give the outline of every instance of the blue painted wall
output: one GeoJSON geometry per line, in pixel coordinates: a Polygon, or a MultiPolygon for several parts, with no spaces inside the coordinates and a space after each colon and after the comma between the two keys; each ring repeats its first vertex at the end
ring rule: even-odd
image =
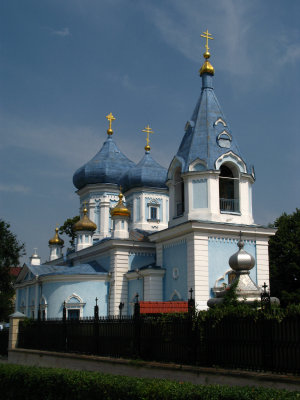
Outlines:
{"type": "Polygon", "coordinates": [[[187,294],[188,290],[187,285],[187,246],[185,241],[181,241],[174,244],[168,245],[163,246],[163,267],[167,270],[164,279],[164,295],[163,297],[165,301],[169,301],[175,289],[181,296],[181,300],[187,300],[187,294]],[[177,268],[179,273],[177,279],[173,279],[173,268],[177,268]]]}
{"type": "Polygon", "coordinates": [[[86,303],[83,309],[83,317],[89,317],[94,315],[95,298],[98,297],[99,315],[102,316],[107,316],[108,292],[108,283],[104,281],[94,281],[85,281],[81,282],[77,281],[73,282],[43,282],[42,294],[45,297],[48,304],[47,315],[48,318],[62,318],[63,303],[68,297],[74,293],[82,298],[83,302],[86,303]]]}
{"type": "Polygon", "coordinates": [[[132,270],[139,269],[144,266],[146,266],[154,262],[155,262],[155,254],[143,254],[139,253],[137,254],[129,254],[129,270],[132,270]]]}
{"type": "Polygon", "coordinates": [[[208,206],[208,196],[207,183],[207,179],[198,179],[192,181],[193,191],[193,207],[194,209],[201,208],[207,208],[208,206]]]}
{"type": "Polygon", "coordinates": [[[110,257],[108,254],[107,256],[103,256],[96,258],[96,261],[107,271],[109,271],[110,267],[110,257]]]}
{"type": "MultiPolygon", "coordinates": [[[[215,297],[211,289],[215,285],[215,281],[219,278],[224,275],[226,271],[230,269],[228,261],[231,256],[238,251],[237,242],[239,241],[236,239],[232,239],[216,238],[210,237],[208,243],[208,255],[209,277],[209,283],[210,293],[211,297],[215,297]]],[[[244,249],[249,253],[256,259],[256,245],[254,241],[244,241],[245,243],[244,249]]],[[[257,284],[257,268],[255,263],[254,268],[250,271],[250,275],[253,281],[257,284]]],[[[226,276],[226,280],[221,280],[220,285],[223,283],[228,283],[226,276]]]]}

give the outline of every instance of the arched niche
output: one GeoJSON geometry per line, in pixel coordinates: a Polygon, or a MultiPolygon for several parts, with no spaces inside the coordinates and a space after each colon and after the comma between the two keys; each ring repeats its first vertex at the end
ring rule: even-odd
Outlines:
{"type": "Polygon", "coordinates": [[[220,211],[224,213],[240,213],[239,196],[240,170],[236,164],[232,162],[224,162],[219,169],[220,172],[219,177],[219,191],[220,207],[220,211]]]}
{"type": "Polygon", "coordinates": [[[175,217],[183,215],[184,211],[184,182],[181,176],[181,168],[177,167],[174,172],[173,183],[174,181],[174,189],[175,209],[175,217]]]}

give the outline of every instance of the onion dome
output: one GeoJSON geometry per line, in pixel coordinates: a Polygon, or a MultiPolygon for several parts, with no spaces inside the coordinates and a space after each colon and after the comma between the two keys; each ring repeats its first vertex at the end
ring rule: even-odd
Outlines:
{"type": "Polygon", "coordinates": [[[119,216],[130,217],[131,212],[130,211],[125,205],[123,202],[123,195],[120,190],[119,196],[119,200],[115,207],[111,210],[111,216],[119,216]]]}
{"type": "Polygon", "coordinates": [[[94,157],[75,172],[73,176],[73,183],[76,188],[80,189],[89,184],[108,183],[120,185],[120,178],[123,172],[136,165],[121,152],[112,138],[113,131],[111,127],[111,122],[116,119],[110,114],[106,117],[109,121],[109,128],[107,131],[108,136],[101,149],[94,157]]]}
{"type": "Polygon", "coordinates": [[[97,228],[96,224],[89,219],[87,215],[88,210],[87,210],[86,206],[83,211],[83,217],[77,222],[73,225],[73,231],[77,232],[78,231],[95,231],[97,228]]]}
{"type": "Polygon", "coordinates": [[[126,191],[132,188],[141,187],[159,188],[166,189],[167,187],[165,183],[167,179],[167,170],[159,164],[151,157],[150,152],[146,150],[145,154],[139,163],[123,175],[122,183],[126,191]]]}
{"type": "MultiPolygon", "coordinates": [[[[54,237],[49,240],[49,245],[58,245],[62,246],[64,245],[64,241],[59,237],[58,232],[59,231],[58,227],[56,227],[55,232],[55,233],[54,237]]],[[[31,256],[34,257],[34,256],[35,255],[31,256]]]]}
{"type": "Polygon", "coordinates": [[[255,264],[255,260],[253,256],[245,251],[243,248],[244,248],[244,242],[240,239],[238,243],[239,251],[234,254],[230,257],[229,262],[230,267],[235,271],[237,272],[244,271],[249,271],[253,268],[255,264]]]}

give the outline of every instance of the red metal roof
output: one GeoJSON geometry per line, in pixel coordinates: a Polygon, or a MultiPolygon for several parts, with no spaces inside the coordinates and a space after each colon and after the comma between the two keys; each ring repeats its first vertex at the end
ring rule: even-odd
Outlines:
{"type": "Polygon", "coordinates": [[[11,276],[16,277],[17,277],[20,272],[22,268],[23,267],[10,267],[10,270],[9,271],[11,276]]]}
{"type": "Polygon", "coordinates": [[[148,314],[169,313],[183,313],[188,312],[188,302],[186,301],[171,301],[161,302],[145,301],[141,301],[140,304],[140,313],[143,314],[148,314]]]}

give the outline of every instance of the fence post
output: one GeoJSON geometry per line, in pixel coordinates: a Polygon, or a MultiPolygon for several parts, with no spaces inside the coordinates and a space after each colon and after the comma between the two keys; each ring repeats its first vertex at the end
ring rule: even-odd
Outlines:
{"type": "Polygon", "coordinates": [[[195,300],[193,298],[193,291],[192,287],[189,291],[190,295],[190,297],[188,301],[188,312],[190,316],[193,316],[195,311],[195,300]]]}
{"type": "Polygon", "coordinates": [[[67,351],[67,331],[66,314],[66,304],[64,300],[63,307],[63,336],[64,350],[67,351]]]}
{"type": "Polygon", "coordinates": [[[190,342],[189,344],[190,348],[189,361],[195,363],[197,360],[197,339],[196,330],[194,324],[193,317],[195,314],[195,301],[193,298],[193,290],[192,287],[189,291],[190,295],[190,297],[188,301],[188,317],[189,334],[190,342]]]}
{"type": "Polygon", "coordinates": [[[134,311],[134,315],[135,335],[135,351],[137,356],[140,357],[140,353],[141,345],[140,340],[141,342],[141,328],[140,309],[139,296],[137,293],[135,297],[134,311]]]}
{"type": "Polygon", "coordinates": [[[98,301],[97,296],[95,300],[96,304],[94,307],[94,317],[95,321],[98,321],[99,317],[99,308],[97,302],[98,301]]]}
{"type": "Polygon", "coordinates": [[[119,318],[122,318],[122,311],[124,307],[124,302],[120,302],[119,307],[119,318]]]}
{"type": "Polygon", "coordinates": [[[19,312],[15,312],[9,316],[10,325],[9,328],[8,350],[12,350],[16,348],[18,345],[19,325],[19,321],[23,321],[26,317],[23,313],[19,312]]]}
{"type": "Polygon", "coordinates": [[[94,345],[95,353],[98,354],[99,354],[99,308],[97,302],[98,301],[97,296],[95,300],[96,304],[94,307],[94,345]]]}

